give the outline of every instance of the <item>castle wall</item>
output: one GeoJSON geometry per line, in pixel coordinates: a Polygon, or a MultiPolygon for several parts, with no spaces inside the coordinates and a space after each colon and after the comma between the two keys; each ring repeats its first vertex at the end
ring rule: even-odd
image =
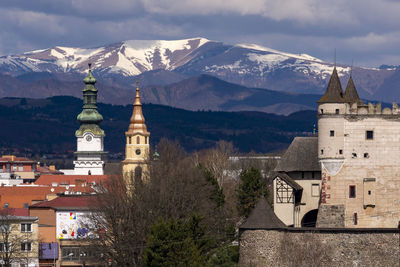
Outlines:
{"type": "Polygon", "coordinates": [[[239,262],[239,266],[332,266],[399,266],[400,259],[399,246],[399,234],[397,229],[386,230],[378,229],[367,229],[363,230],[357,229],[326,229],[322,230],[298,228],[288,228],[290,229],[272,230],[246,230],[242,232],[240,236],[239,251],[240,255],[239,262]]]}
{"type": "Polygon", "coordinates": [[[322,186],[321,199],[322,205],[344,205],[345,209],[344,220],[345,227],[397,227],[400,217],[400,118],[397,114],[397,107],[393,105],[393,110],[387,109],[381,110],[380,104],[375,106],[371,104],[367,107],[361,107],[354,111],[354,107],[342,115],[320,115],[319,122],[320,129],[319,134],[319,157],[322,164],[322,186]],[[339,128],[337,138],[332,138],[329,133],[331,129],[335,130],[339,128]],[[339,149],[343,149],[342,159],[334,153],[339,149]],[[367,131],[371,131],[374,135],[367,137],[367,131]],[[351,186],[354,190],[351,195],[351,186]],[[321,149],[325,150],[321,154],[321,149]]]}

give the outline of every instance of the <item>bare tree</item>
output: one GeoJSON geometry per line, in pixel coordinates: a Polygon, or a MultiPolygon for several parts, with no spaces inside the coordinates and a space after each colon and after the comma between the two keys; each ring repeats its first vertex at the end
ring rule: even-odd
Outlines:
{"type": "Polygon", "coordinates": [[[205,179],[203,170],[196,165],[193,156],[189,155],[176,143],[172,143],[166,140],[161,140],[158,149],[160,156],[158,160],[149,162],[149,168],[148,179],[142,182],[136,182],[133,190],[127,191],[122,177],[114,176],[102,187],[94,207],[98,211],[93,214],[92,219],[95,225],[94,230],[98,237],[94,241],[94,245],[102,254],[105,260],[110,260],[118,266],[141,266],[142,255],[151,226],[158,218],[169,219],[184,219],[194,214],[200,215],[207,226],[207,234],[220,239],[224,237],[228,223],[225,210],[217,207],[210,194],[212,187],[205,179]]]}

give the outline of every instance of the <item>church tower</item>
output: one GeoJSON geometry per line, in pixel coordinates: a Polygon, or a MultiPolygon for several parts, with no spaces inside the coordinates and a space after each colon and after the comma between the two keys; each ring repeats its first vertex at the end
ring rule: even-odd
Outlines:
{"type": "Polygon", "coordinates": [[[97,109],[97,93],[98,91],[95,86],[96,80],[92,75],[91,64],[89,64],[89,69],[88,74],[84,79],[85,86],[83,90],[83,111],[76,117],[80,124],[80,128],[75,133],[77,140],[77,150],[75,153],[74,170],[74,174],[81,175],[86,175],[90,174],[95,175],[103,175],[104,157],[106,153],[103,145],[105,133],[99,126],[100,122],[104,119],[97,109]]]}
{"type": "Polygon", "coordinates": [[[122,167],[124,178],[127,184],[132,184],[133,181],[137,181],[143,177],[141,176],[145,176],[148,170],[147,166],[147,162],[149,158],[149,138],[150,134],[147,130],[142,110],[142,105],[140,101],[139,86],[137,81],[136,95],[133,106],[133,111],[132,115],[130,119],[130,124],[128,129],[125,133],[126,137],[126,152],[125,159],[122,163],[122,167]]]}

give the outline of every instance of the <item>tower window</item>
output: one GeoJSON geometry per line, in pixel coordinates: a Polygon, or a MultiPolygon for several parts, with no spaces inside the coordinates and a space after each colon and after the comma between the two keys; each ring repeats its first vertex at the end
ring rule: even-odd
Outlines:
{"type": "Polygon", "coordinates": [[[140,145],[140,138],[141,137],[137,136],[137,141],[136,139],[138,145],[139,143],[140,145]]]}
{"type": "Polygon", "coordinates": [[[352,158],[357,158],[357,154],[356,153],[352,153],[352,158]]]}
{"type": "Polygon", "coordinates": [[[324,151],[325,150],[321,149],[321,155],[323,155],[324,151]]]}
{"type": "Polygon", "coordinates": [[[364,153],[364,158],[369,158],[369,154],[368,153],[364,153]]]}
{"type": "Polygon", "coordinates": [[[367,130],[366,133],[366,139],[369,140],[373,140],[374,134],[375,133],[371,130],[367,130]]]}
{"type": "Polygon", "coordinates": [[[336,109],[335,112],[335,114],[339,114],[339,109],[336,109]]]}
{"type": "Polygon", "coordinates": [[[343,154],[343,150],[341,148],[339,151],[340,152],[338,153],[342,155],[343,154]]]}
{"type": "Polygon", "coordinates": [[[145,144],[149,143],[148,142],[148,138],[149,137],[145,136],[145,144]]]}
{"type": "Polygon", "coordinates": [[[356,198],[356,186],[354,185],[350,185],[349,188],[349,198],[356,198]]]}
{"type": "Polygon", "coordinates": [[[333,137],[335,133],[334,134],[334,130],[330,130],[330,136],[333,137]]]}
{"type": "Polygon", "coordinates": [[[353,221],[354,225],[357,225],[358,223],[358,218],[357,213],[354,213],[353,216],[353,221]]]}
{"type": "Polygon", "coordinates": [[[129,135],[128,140],[128,144],[131,144],[131,137],[129,135]]]}
{"type": "Polygon", "coordinates": [[[324,112],[323,108],[322,110],[321,108],[320,113],[323,114],[324,112]]]}

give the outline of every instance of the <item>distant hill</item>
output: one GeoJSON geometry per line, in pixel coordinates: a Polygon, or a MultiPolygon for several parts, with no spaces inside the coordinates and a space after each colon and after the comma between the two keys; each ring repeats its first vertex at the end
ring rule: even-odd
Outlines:
{"type": "MultiPolygon", "coordinates": [[[[179,141],[184,148],[189,151],[212,147],[220,140],[230,141],[242,152],[253,151],[263,153],[278,151],[286,148],[294,137],[298,135],[310,135],[316,122],[316,115],[314,111],[302,111],[286,116],[256,112],[233,112],[189,111],[160,105],[146,104],[143,108],[148,128],[151,133],[151,145],[155,145],[163,137],[179,141]]],[[[76,117],[82,109],[82,101],[77,98],[65,96],[58,96],[44,99],[8,98],[0,99],[0,150],[16,148],[20,149],[26,148],[29,153],[36,154],[51,153],[72,154],[76,147],[74,132],[79,127],[76,117]]],[[[124,133],[127,129],[132,110],[131,104],[126,106],[105,104],[99,103],[99,110],[105,119],[101,125],[106,134],[105,141],[105,149],[113,154],[124,153],[125,140],[124,133]]]]}

